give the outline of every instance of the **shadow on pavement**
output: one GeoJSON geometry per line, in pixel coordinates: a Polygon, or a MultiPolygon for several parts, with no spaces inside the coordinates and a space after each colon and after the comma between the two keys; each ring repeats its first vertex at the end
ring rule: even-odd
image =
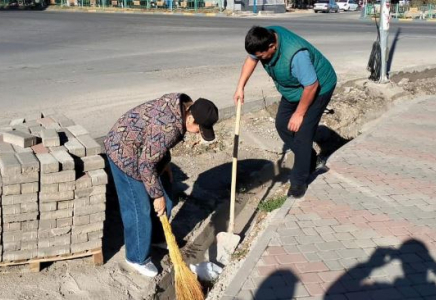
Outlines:
{"type": "Polygon", "coordinates": [[[276,271],[264,280],[261,284],[254,297],[255,300],[268,299],[293,299],[294,294],[295,290],[295,286],[298,281],[298,279],[291,270],[280,270],[276,271]]]}
{"type": "MultiPolygon", "coordinates": [[[[436,285],[434,280],[436,273],[436,262],[431,256],[424,243],[416,239],[410,239],[402,244],[399,249],[387,247],[378,247],[367,261],[356,265],[350,269],[337,280],[329,286],[323,297],[324,300],[349,299],[368,299],[375,300],[398,299],[436,299],[436,285]],[[382,267],[389,267],[392,275],[390,280],[377,279],[377,276],[370,276],[373,272],[382,267]]],[[[276,271],[266,278],[255,292],[254,300],[281,299],[293,299],[296,284],[300,280],[292,271],[283,269],[276,271]]],[[[316,299],[322,299],[318,295],[316,299]]]]}
{"type": "Polygon", "coordinates": [[[433,278],[436,273],[436,263],[430,255],[428,250],[424,244],[420,241],[415,239],[410,239],[402,244],[400,248],[396,249],[387,247],[379,247],[371,256],[368,261],[357,265],[351,269],[329,287],[326,293],[325,300],[333,299],[338,293],[342,294],[345,292],[358,294],[365,299],[381,300],[392,299],[408,299],[414,297],[421,300],[421,297],[430,297],[425,299],[436,299],[436,286],[434,281],[430,280],[428,271],[433,272],[433,278]],[[395,261],[400,261],[403,277],[398,277],[390,283],[384,282],[378,283],[376,279],[370,277],[371,273],[377,269],[388,265],[395,261]]]}

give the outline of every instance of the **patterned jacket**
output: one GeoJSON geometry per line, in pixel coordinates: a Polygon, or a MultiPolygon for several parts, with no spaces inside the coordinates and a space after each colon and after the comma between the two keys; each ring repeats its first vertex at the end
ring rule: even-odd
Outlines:
{"type": "Polygon", "coordinates": [[[154,199],[163,196],[163,188],[159,178],[164,164],[170,161],[170,149],[183,139],[186,130],[183,120],[180,98],[182,94],[177,94],[173,93],[164,95],[159,98],[142,104],[132,109],[119,118],[108,134],[104,141],[106,152],[112,161],[123,171],[128,175],[137,180],[142,180],[150,197],[154,199]]]}

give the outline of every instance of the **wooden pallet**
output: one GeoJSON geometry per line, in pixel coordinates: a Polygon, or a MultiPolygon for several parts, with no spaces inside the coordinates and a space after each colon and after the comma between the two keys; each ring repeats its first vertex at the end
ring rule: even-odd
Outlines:
{"type": "Polygon", "coordinates": [[[94,265],[98,266],[103,264],[103,256],[102,249],[95,249],[72,254],[66,254],[57,256],[42,258],[31,259],[25,260],[6,262],[0,262],[0,267],[3,267],[19,265],[28,264],[31,272],[38,272],[42,269],[40,267],[41,263],[73,259],[85,257],[92,256],[94,265]]]}

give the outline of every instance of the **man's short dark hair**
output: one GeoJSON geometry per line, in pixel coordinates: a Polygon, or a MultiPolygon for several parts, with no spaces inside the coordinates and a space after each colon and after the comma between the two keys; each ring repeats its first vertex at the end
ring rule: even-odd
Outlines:
{"type": "Polygon", "coordinates": [[[271,44],[276,42],[276,38],[273,31],[263,27],[257,26],[253,26],[248,32],[245,39],[245,48],[248,53],[253,55],[257,52],[262,52],[267,51],[270,45],[271,44]]]}

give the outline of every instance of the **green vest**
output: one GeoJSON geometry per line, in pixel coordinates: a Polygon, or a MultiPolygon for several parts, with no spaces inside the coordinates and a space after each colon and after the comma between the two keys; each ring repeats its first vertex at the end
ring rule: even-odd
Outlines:
{"type": "Polygon", "coordinates": [[[284,98],[291,102],[296,102],[300,101],[303,91],[303,87],[291,73],[291,63],[294,56],[298,51],[305,50],[309,52],[310,58],[314,66],[320,87],[320,91],[319,95],[323,95],[333,89],[337,82],[336,74],[331,64],[317,49],[304,39],[285,28],[280,26],[271,26],[266,28],[272,30],[278,35],[277,50],[269,62],[263,64],[266,71],[273,79],[277,89],[284,98]]]}

